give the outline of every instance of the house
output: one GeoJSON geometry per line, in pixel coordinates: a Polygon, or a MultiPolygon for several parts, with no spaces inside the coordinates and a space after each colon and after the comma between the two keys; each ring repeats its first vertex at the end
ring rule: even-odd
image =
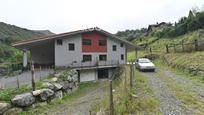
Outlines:
{"type": "Polygon", "coordinates": [[[35,67],[42,66],[52,66],[60,68],[75,68],[78,72],[78,78],[80,82],[87,81],[95,80],[103,78],[107,78],[111,77],[115,68],[122,64],[126,64],[127,60],[127,51],[137,50],[138,47],[124,40],[117,37],[112,34],[97,27],[93,28],[89,28],[84,30],[80,30],[59,34],[52,35],[44,37],[35,38],[14,43],[13,46],[23,51],[23,66],[26,67],[27,65],[27,51],[30,51],[31,59],[34,63],[35,67]]]}

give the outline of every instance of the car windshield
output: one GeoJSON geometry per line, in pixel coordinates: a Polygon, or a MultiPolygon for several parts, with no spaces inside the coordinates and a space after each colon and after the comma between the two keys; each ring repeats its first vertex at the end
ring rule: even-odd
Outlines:
{"type": "Polygon", "coordinates": [[[140,58],[139,63],[150,63],[150,60],[146,59],[141,59],[140,58]]]}

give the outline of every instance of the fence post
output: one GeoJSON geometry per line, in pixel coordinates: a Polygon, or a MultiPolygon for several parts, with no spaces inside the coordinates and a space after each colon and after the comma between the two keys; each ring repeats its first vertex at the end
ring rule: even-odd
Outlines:
{"type": "Polygon", "coordinates": [[[169,47],[167,43],[166,48],[166,53],[169,53],[169,47]]]}
{"type": "Polygon", "coordinates": [[[133,64],[131,64],[130,67],[130,89],[132,89],[132,83],[133,71],[133,64]]]}
{"type": "Polygon", "coordinates": [[[19,90],[20,87],[19,78],[17,74],[16,78],[17,82],[17,87],[19,90]]]}
{"type": "Polygon", "coordinates": [[[195,51],[198,51],[198,41],[199,40],[195,39],[195,51]]]}
{"type": "Polygon", "coordinates": [[[32,89],[34,92],[36,88],[35,87],[35,79],[34,66],[34,65],[32,61],[31,68],[32,80],[32,89]]]}
{"type": "Polygon", "coordinates": [[[109,102],[110,106],[109,104],[110,108],[110,115],[114,115],[114,109],[113,104],[113,100],[112,87],[112,80],[110,80],[110,104],[109,102]]]}
{"type": "Polygon", "coordinates": [[[184,41],[182,39],[181,43],[182,47],[182,52],[184,52],[184,41]]]}
{"type": "Polygon", "coordinates": [[[39,71],[40,78],[40,82],[42,80],[42,76],[41,73],[42,69],[40,65],[40,73],[39,71]]]}

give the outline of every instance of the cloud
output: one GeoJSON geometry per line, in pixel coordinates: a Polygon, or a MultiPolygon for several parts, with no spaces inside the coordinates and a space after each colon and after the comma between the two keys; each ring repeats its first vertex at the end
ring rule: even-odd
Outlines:
{"type": "Polygon", "coordinates": [[[163,21],[169,21],[173,22],[177,20],[182,16],[185,16],[191,8],[195,6],[199,6],[199,7],[203,4],[203,0],[5,0],[0,2],[0,15],[1,13],[0,21],[2,21],[31,29],[49,29],[54,32],[58,33],[63,32],[70,31],[83,28],[97,26],[105,29],[113,33],[119,31],[117,30],[133,29],[145,27],[149,24],[158,22],[163,21]]]}

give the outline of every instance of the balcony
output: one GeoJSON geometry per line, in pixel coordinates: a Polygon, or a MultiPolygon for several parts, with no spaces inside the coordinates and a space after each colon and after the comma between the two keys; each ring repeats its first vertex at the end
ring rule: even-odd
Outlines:
{"type": "Polygon", "coordinates": [[[73,68],[77,68],[81,69],[86,68],[96,68],[111,67],[115,67],[119,65],[119,64],[123,64],[118,61],[120,60],[108,60],[106,61],[90,61],[82,62],[84,61],[76,62],[76,61],[68,65],[67,67],[73,68]]]}

